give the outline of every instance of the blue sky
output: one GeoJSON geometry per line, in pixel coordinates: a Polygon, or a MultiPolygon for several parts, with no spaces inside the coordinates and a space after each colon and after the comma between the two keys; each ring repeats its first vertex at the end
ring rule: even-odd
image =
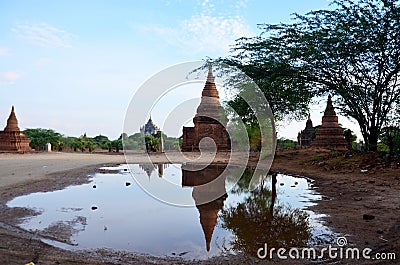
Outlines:
{"type": "MultiPolygon", "coordinates": [[[[15,105],[21,128],[51,128],[69,136],[80,136],[85,132],[90,136],[101,134],[116,138],[121,133],[126,109],[137,88],[152,75],[167,67],[181,62],[226,56],[235,39],[244,36],[250,37],[260,34],[256,24],[267,23],[290,22],[291,14],[296,12],[301,14],[312,10],[328,8],[328,2],[324,0],[287,0],[275,1],[267,0],[241,1],[216,0],[102,1],[86,0],[53,1],[47,0],[1,0],[0,6],[0,127],[4,126],[12,105],[15,105]]],[[[279,129],[281,136],[293,138],[297,135],[296,129],[305,126],[303,121],[298,124],[282,125],[279,129]]],[[[313,107],[315,113],[315,124],[320,123],[320,113],[322,107],[313,107]]],[[[155,122],[161,123],[162,115],[153,112],[155,122]]]]}

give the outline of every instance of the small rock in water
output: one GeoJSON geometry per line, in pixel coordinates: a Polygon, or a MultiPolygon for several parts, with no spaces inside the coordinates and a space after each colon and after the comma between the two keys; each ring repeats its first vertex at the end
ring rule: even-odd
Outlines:
{"type": "Polygon", "coordinates": [[[363,217],[364,220],[372,220],[376,217],[374,215],[366,214],[364,214],[363,217]]]}
{"type": "Polygon", "coordinates": [[[130,186],[132,184],[130,182],[126,182],[125,185],[126,186],[130,186]]]}
{"type": "Polygon", "coordinates": [[[298,185],[298,184],[297,180],[294,184],[294,185],[298,185]]]}
{"type": "Polygon", "coordinates": [[[93,206],[92,205],[91,210],[93,210],[93,211],[98,209],[98,207],[97,206],[93,206]]]}
{"type": "Polygon", "coordinates": [[[95,190],[97,186],[95,185],[93,185],[93,187],[95,190]]]}
{"type": "Polygon", "coordinates": [[[124,169],[124,171],[128,171],[128,169],[124,169]]]}
{"type": "Polygon", "coordinates": [[[285,183],[280,183],[281,186],[285,185],[283,184],[285,183]]]}
{"type": "Polygon", "coordinates": [[[105,225],[104,227],[104,231],[107,231],[108,229],[105,225]]]}

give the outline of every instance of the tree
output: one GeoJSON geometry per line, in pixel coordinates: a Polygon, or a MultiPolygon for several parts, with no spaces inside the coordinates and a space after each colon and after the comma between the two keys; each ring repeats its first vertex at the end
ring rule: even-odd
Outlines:
{"type": "Polygon", "coordinates": [[[395,126],[389,126],[384,128],[383,127],[380,137],[381,142],[385,144],[389,148],[389,152],[392,156],[397,153],[397,154],[400,153],[400,128],[395,126]]]}
{"type": "Polygon", "coordinates": [[[145,141],[146,151],[149,152],[156,152],[158,151],[158,147],[159,141],[155,136],[151,135],[147,136],[145,136],[145,141]]]}
{"type": "Polygon", "coordinates": [[[34,128],[30,128],[25,130],[25,133],[27,137],[31,140],[30,145],[33,149],[34,148],[38,150],[43,149],[46,143],[50,143],[56,150],[60,150],[64,145],[64,140],[61,134],[51,129],[34,128]]]}
{"type": "Polygon", "coordinates": [[[126,133],[123,133],[119,136],[118,140],[124,140],[128,139],[128,135],[126,133]]]}
{"type": "Polygon", "coordinates": [[[89,152],[93,152],[96,148],[98,146],[96,142],[95,142],[93,138],[87,138],[85,142],[85,148],[87,148],[89,152]]]}
{"type": "Polygon", "coordinates": [[[107,142],[109,142],[110,141],[108,137],[107,136],[99,135],[94,137],[93,136],[93,140],[99,147],[103,149],[107,149],[107,142]]]}
{"type": "Polygon", "coordinates": [[[78,149],[81,149],[82,145],[82,143],[79,138],[75,137],[67,137],[66,140],[66,145],[70,148],[75,152],[77,152],[78,149]]]}
{"type": "Polygon", "coordinates": [[[111,145],[114,149],[115,147],[116,152],[119,153],[119,152],[123,147],[123,145],[122,140],[118,139],[119,140],[115,140],[111,141],[111,145]]]}
{"type": "Polygon", "coordinates": [[[238,39],[232,56],[223,61],[237,66],[253,79],[264,92],[275,114],[284,114],[291,112],[302,114],[313,95],[321,95],[328,92],[336,97],[335,104],[341,113],[355,119],[358,123],[366,145],[369,150],[376,151],[378,136],[398,107],[400,95],[400,10],[397,0],[361,0],[356,2],[349,0],[333,0],[336,9],[313,11],[305,15],[295,15],[295,22],[291,24],[261,25],[263,32],[259,37],[238,39]],[[279,104],[288,104],[294,108],[280,108],[279,104]]]}
{"type": "Polygon", "coordinates": [[[289,139],[284,138],[280,138],[278,139],[277,140],[277,146],[282,148],[295,147],[297,146],[297,142],[295,141],[293,141],[289,139]]]}

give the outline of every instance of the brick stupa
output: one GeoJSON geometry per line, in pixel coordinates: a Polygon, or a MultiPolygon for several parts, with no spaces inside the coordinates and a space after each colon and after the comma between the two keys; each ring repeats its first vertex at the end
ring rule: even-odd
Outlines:
{"type": "Polygon", "coordinates": [[[297,140],[298,138],[298,143],[300,146],[301,147],[305,147],[310,146],[315,138],[315,129],[313,126],[313,124],[310,115],[308,115],[308,120],[307,120],[305,129],[301,131],[298,135],[297,140]]]}
{"type": "Polygon", "coordinates": [[[322,123],[316,134],[315,140],[312,142],[312,146],[316,148],[326,149],[333,150],[347,150],[347,144],[344,137],[343,131],[340,127],[338,123],[338,118],[335,112],[334,108],[332,104],[331,96],[329,94],[326,108],[324,112],[324,116],[322,118],[322,123]]]}
{"type": "Polygon", "coordinates": [[[31,141],[26,137],[24,132],[19,129],[18,125],[18,121],[15,114],[14,107],[13,105],[12,108],[11,113],[7,121],[7,124],[4,130],[0,132],[0,152],[26,152],[33,151],[29,145],[31,141]]]}
{"type": "MultiPolygon", "coordinates": [[[[223,109],[219,101],[219,96],[213,76],[211,64],[210,64],[206,83],[202,93],[201,102],[197,109],[197,113],[193,119],[194,127],[183,127],[183,134],[182,151],[186,152],[199,151],[199,144],[201,140],[207,137],[211,138],[215,143],[217,151],[230,151],[231,147],[230,140],[226,129],[227,119],[223,109]]],[[[205,145],[205,149],[211,149],[214,147],[205,145]]]]}

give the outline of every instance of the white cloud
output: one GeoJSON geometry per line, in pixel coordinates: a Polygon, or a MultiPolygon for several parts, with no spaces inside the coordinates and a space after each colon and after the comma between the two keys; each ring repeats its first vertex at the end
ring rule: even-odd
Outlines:
{"type": "Polygon", "coordinates": [[[34,44],[46,47],[71,47],[71,40],[73,39],[73,35],[65,31],[48,24],[47,23],[33,24],[23,23],[25,24],[20,24],[13,28],[12,27],[12,31],[16,33],[17,37],[28,40],[34,44]]]}
{"type": "Polygon", "coordinates": [[[183,20],[175,26],[149,25],[143,25],[135,28],[143,32],[150,33],[155,36],[162,39],[171,46],[175,46],[188,53],[195,54],[202,52],[215,53],[227,53],[237,38],[255,36],[246,20],[240,14],[246,6],[247,0],[241,0],[232,2],[228,4],[229,7],[221,11],[221,7],[217,7],[219,1],[207,0],[198,0],[195,8],[199,11],[194,15],[187,19],[183,20]]]}
{"type": "Polygon", "coordinates": [[[10,55],[10,53],[8,49],[3,47],[0,47],[0,56],[3,56],[10,55]]]}
{"type": "Polygon", "coordinates": [[[15,84],[15,82],[23,77],[23,73],[18,71],[3,71],[5,72],[0,72],[0,85],[11,85],[15,84]]]}
{"type": "Polygon", "coordinates": [[[234,44],[236,39],[246,36],[252,36],[253,34],[250,28],[244,19],[240,16],[232,17],[214,16],[203,14],[193,16],[189,19],[182,21],[179,26],[174,28],[154,25],[146,26],[145,30],[162,38],[169,44],[178,47],[195,54],[203,51],[212,52],[220,52],[224,53],[229,51],[230,46],[234,44]]]}

